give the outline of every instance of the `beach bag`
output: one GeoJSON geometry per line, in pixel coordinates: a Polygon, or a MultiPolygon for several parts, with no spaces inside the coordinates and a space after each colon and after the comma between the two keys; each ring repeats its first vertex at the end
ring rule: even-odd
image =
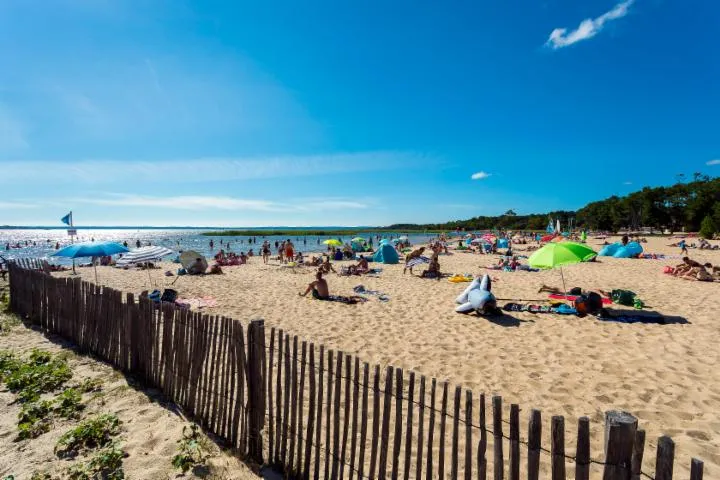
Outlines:
{"type": "Polygon", "coordinates": [[[160,299],[161,302],[165,302],[174,303],[178,296],[178,292],[176,290],[172,289],[165,289],[160,299]]]}
{"type": "Polygon", "coordinates": [[[614,303],[626,306],[633,306],[636,294],[633,291],[617,289],[619,290],[611,290],[611,298],[614,303]]]}
{"type": "Polygon", "coordinates": [[[149,294],[148,293],[148,297],[151,301],[156,302],[160,302],[161,300],[161,293],[159,290],[155,290],[149,294]]]}

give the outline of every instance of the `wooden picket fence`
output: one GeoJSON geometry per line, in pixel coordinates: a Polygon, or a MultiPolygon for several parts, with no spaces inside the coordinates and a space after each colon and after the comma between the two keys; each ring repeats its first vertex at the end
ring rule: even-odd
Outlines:
{"type": "MultiPolygon", "coordinates": [[[[530,411],[525,439],[521,436],[520,407],[512,404],[505,419],[502,398],[494,395],[486,407],[486,396],[397,368],[373,366],[353,356],[314,345],[273,327],[267,333],[262,320],[251,321],[246,328],[230,318],[206,315],[122,293],[74,278],[58,278],[14,264],[10,266],[11,309],[45,330],[74,341],[81,351],[92,353],[155,386],[189,413],[207,430],[222,438],[243,457],[281,472],[290,478],[375,479],[453,479],[534,480],[549,475],[553,480],[598,478],[670,480],[673,476],[674,442],[667,436],[660,437],[654,458],[644,459],[645,434],[633,416],[619,412],[606,413],[604,452],[601,459],[590,455],[590,420],[584,416],[577,421],[577,438],[566,446],[564,417],[554,416],[544,437],[541,411],[530,411]],[[642,468],[652,464],[652,475],[642,468]]],[[[703,462],[692,458],[690,480],[702,480],[703,462]]]]}

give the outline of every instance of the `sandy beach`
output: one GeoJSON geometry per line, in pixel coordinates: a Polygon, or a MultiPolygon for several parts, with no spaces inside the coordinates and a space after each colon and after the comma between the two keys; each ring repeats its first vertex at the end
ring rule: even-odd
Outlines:
{"type": "MultiPolygon", "coordinates": [[[[652,260],[601,258],[597,261],[563,268],[567,288],[634,290],[650,310],[666,316],[667,324],[622,323],[548,314],[512,313],[494,320],[454,313],[454,299],[467,285],[403,275],[403,265],[382,265],[379,277],[343,277],[332,274],[327,277],[332,294],[350,295],[357,284],[387,294],[390,300],[382,303],[375,295],[360,305],[346,305],[298,297],[298,293],[312,280],[314,269],[284,267],[274,258],[267,266],[256,256],[247,266],[223,267],[224,275],[165,277],[162,272],[177,269],[177,264],[164,263],[150,275],[159,289],[173,285],[182,298],[211,296],[218,304],[203,310],[210,314],[223,314],[244,322],[261,317],[268,328],[275,327],[373,363],[397,366],[489,394],[501,394],[506,404],[519,403],[524,431],[530,408],[541,409],[546,416],[565,415],[567,438],[574,438],[577,417],[590,416],[594,458],[601,452],[604,411],[617,408],[635,413],[647,434],[645,465],[652,471],[657,437],[667,433],[676,441],[676,472],[687,471],[692,456],[704,460],[707,474],[720,466],[720,416],[720,354],[717,347],[718,330],[716,313],[720,307],[720,284],[681,280],[662,273],[663,266],[680,264],[679,248],[666,246],[672,241],[666,238],[649,238],[644,251],[678,256],[678,259],[652,260]]],[[[490,274],[494,280],[493,289],[501,305],[512,299],[541,304],[548,298],[537,290],[543,284],[561,287],[560,271],[522,272],[489,271],[485,267],[496,262],[498,257],[451,251],[451,255],[440,255],[441,271],[451,273],[490,274]]],[[[137,294],[150,287],[147,272],[100,267],[97,273],[102,284],[137,294]]],[[[689,250],[691,259],[720,265],[720,251],[689,250]]],[[[79,272],[85,280],[93,280],[93,269],[81,268],[79,272]]],[[[601,240],[588,240],[593,249],[600,250],[601,240]]],[[[519,245],[515,254],[525,254],[519,245]]]]}

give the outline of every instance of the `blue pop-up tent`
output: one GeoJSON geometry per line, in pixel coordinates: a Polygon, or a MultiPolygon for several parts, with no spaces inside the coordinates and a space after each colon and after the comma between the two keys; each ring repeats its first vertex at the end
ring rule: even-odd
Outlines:
{"type": "Polygon", "coordinates": [[[373,256],[373,261],[375,262],[387,264],[395,264],[399,263],[399,257],[397,252],[392,246],[386,243],[380,245],[378,249],[373,256]]]}

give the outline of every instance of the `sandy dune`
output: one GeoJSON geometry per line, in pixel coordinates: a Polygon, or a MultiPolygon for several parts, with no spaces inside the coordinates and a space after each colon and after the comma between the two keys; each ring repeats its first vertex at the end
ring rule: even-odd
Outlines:
{"type": "MultiPolygon", "coordinates": [[[[519,402],[524,433],[530,408],[539,408],[546,415],[566,415],[567,439],[574,438],[576,418],[585,414],[592,419],[593,457],[601,451],[603,411],[620,408],[635,413],[648,434],[645,464],[652,472],[657,436],[668,433],[676,442],[676,472],[686,472],[691,455],[704,459],[708,475],[720,466],[720,368],[717,315],[720,304],[720,283],[689,282],[662,274],[662,268],[680,260],[641,260],[602,258],[599,262],[564,267],[566,285],[594,289],[631,288],[645,301],[648,309],[668,316],[668,324],[627,324],[571,317],[517,313],[493,320],[455,314],[454,299],[466,285],[425,279],[402,274],[402,265],[385,265],[379,278],[328,276],[331,293],[350,295],[357,284],[389,294],[390,302],[384,303],[373,297],[365,304],[350,306],[297,297],[312,278],[313,269],[283,267],[275,260],[269,265],[254,257],[250,265],[224,268],[224,276],[179,277],[174,286],[182,297],[213,296],[219,303],[207,313],[221,313],[242,321],[263,317],[269,327],[280,327],[305,339],[356,355],[367,361],[398,366],[482,392],[503,395],[506,404],[519,402]]],[[[493,272],[495,294],[501,299],[545,300],[537,291],[541,284],[561,286],[559,270],[539,272],[493,272]]],[[[149,287],[147,271],[125,271],[107,267],[98,269],[101,284],[137,293],[149,287]]],[[[458,252],[439,258],[444,272],[481,274],[497,258],[458,252]]],[[[645,251],[677,255],[680,249],[665,246],[670,240],[652,238],[645,251]]],[[[720,251],[690,251],[691,258],[720,265],[720,251]]],[[[177,278],[162,276],[164,271],[178,266],[164,263],[161,270],[152,271],[152,279],[162,289],[177,278]]],[[[92,279],[92,269],[80,269],[83,278],[92,279]]],[[[599,250],[599,241],[591,241],[591,245],[599,250]]]]}
{"type": "MultiPolygon", "coordinates": [[[[171,466],[171,460],[177,451],[177,440],[182,438],[183,426],[191,423],[175,405],[161,403],[162,397],[158,390],[133,388],[122,374],[107,365],[87,357],[75,355],[71,350],[65,348],[62,340],[56,337],[51,341],[40,333],[18,325],[11,333],[0,337],[0,349],[11,351],[19,355],[27,354],[33,347],[66,355],[73,374],[70,384],[77,383],[86,378],[98,378],[102,380],[102,391],[97,394],[92,393],[83,395],[87,406],[83,419],[99,413],[115,413],[123,424],[119,438],[122,448],[129,455],[122,461],[126,478],[133,479],[164,480],[177,478],[180,472],[171,466]]],[[[0,391],[0,479],[12,474],[16,480],[30,479],[33,472],[51,473],[54,478],[64,478],[63,473],[73,462],[57,458],[52,450],[60,436],[79,422],[70,420],[55,419],[52,430],[35,439],[19,441],[14,440],[17,434],[17,416],[21,406],[13,402],[16,396],[5,390],[3,385],[0,391]]],[[[209,464],[211,474],[207,478],[240,480],[258,478],[250,469],[231,454],[220,450],[216,445],[211,443],[209,464]]],[[[181,478],[198,478],[190,472],[181,478]]]]}

